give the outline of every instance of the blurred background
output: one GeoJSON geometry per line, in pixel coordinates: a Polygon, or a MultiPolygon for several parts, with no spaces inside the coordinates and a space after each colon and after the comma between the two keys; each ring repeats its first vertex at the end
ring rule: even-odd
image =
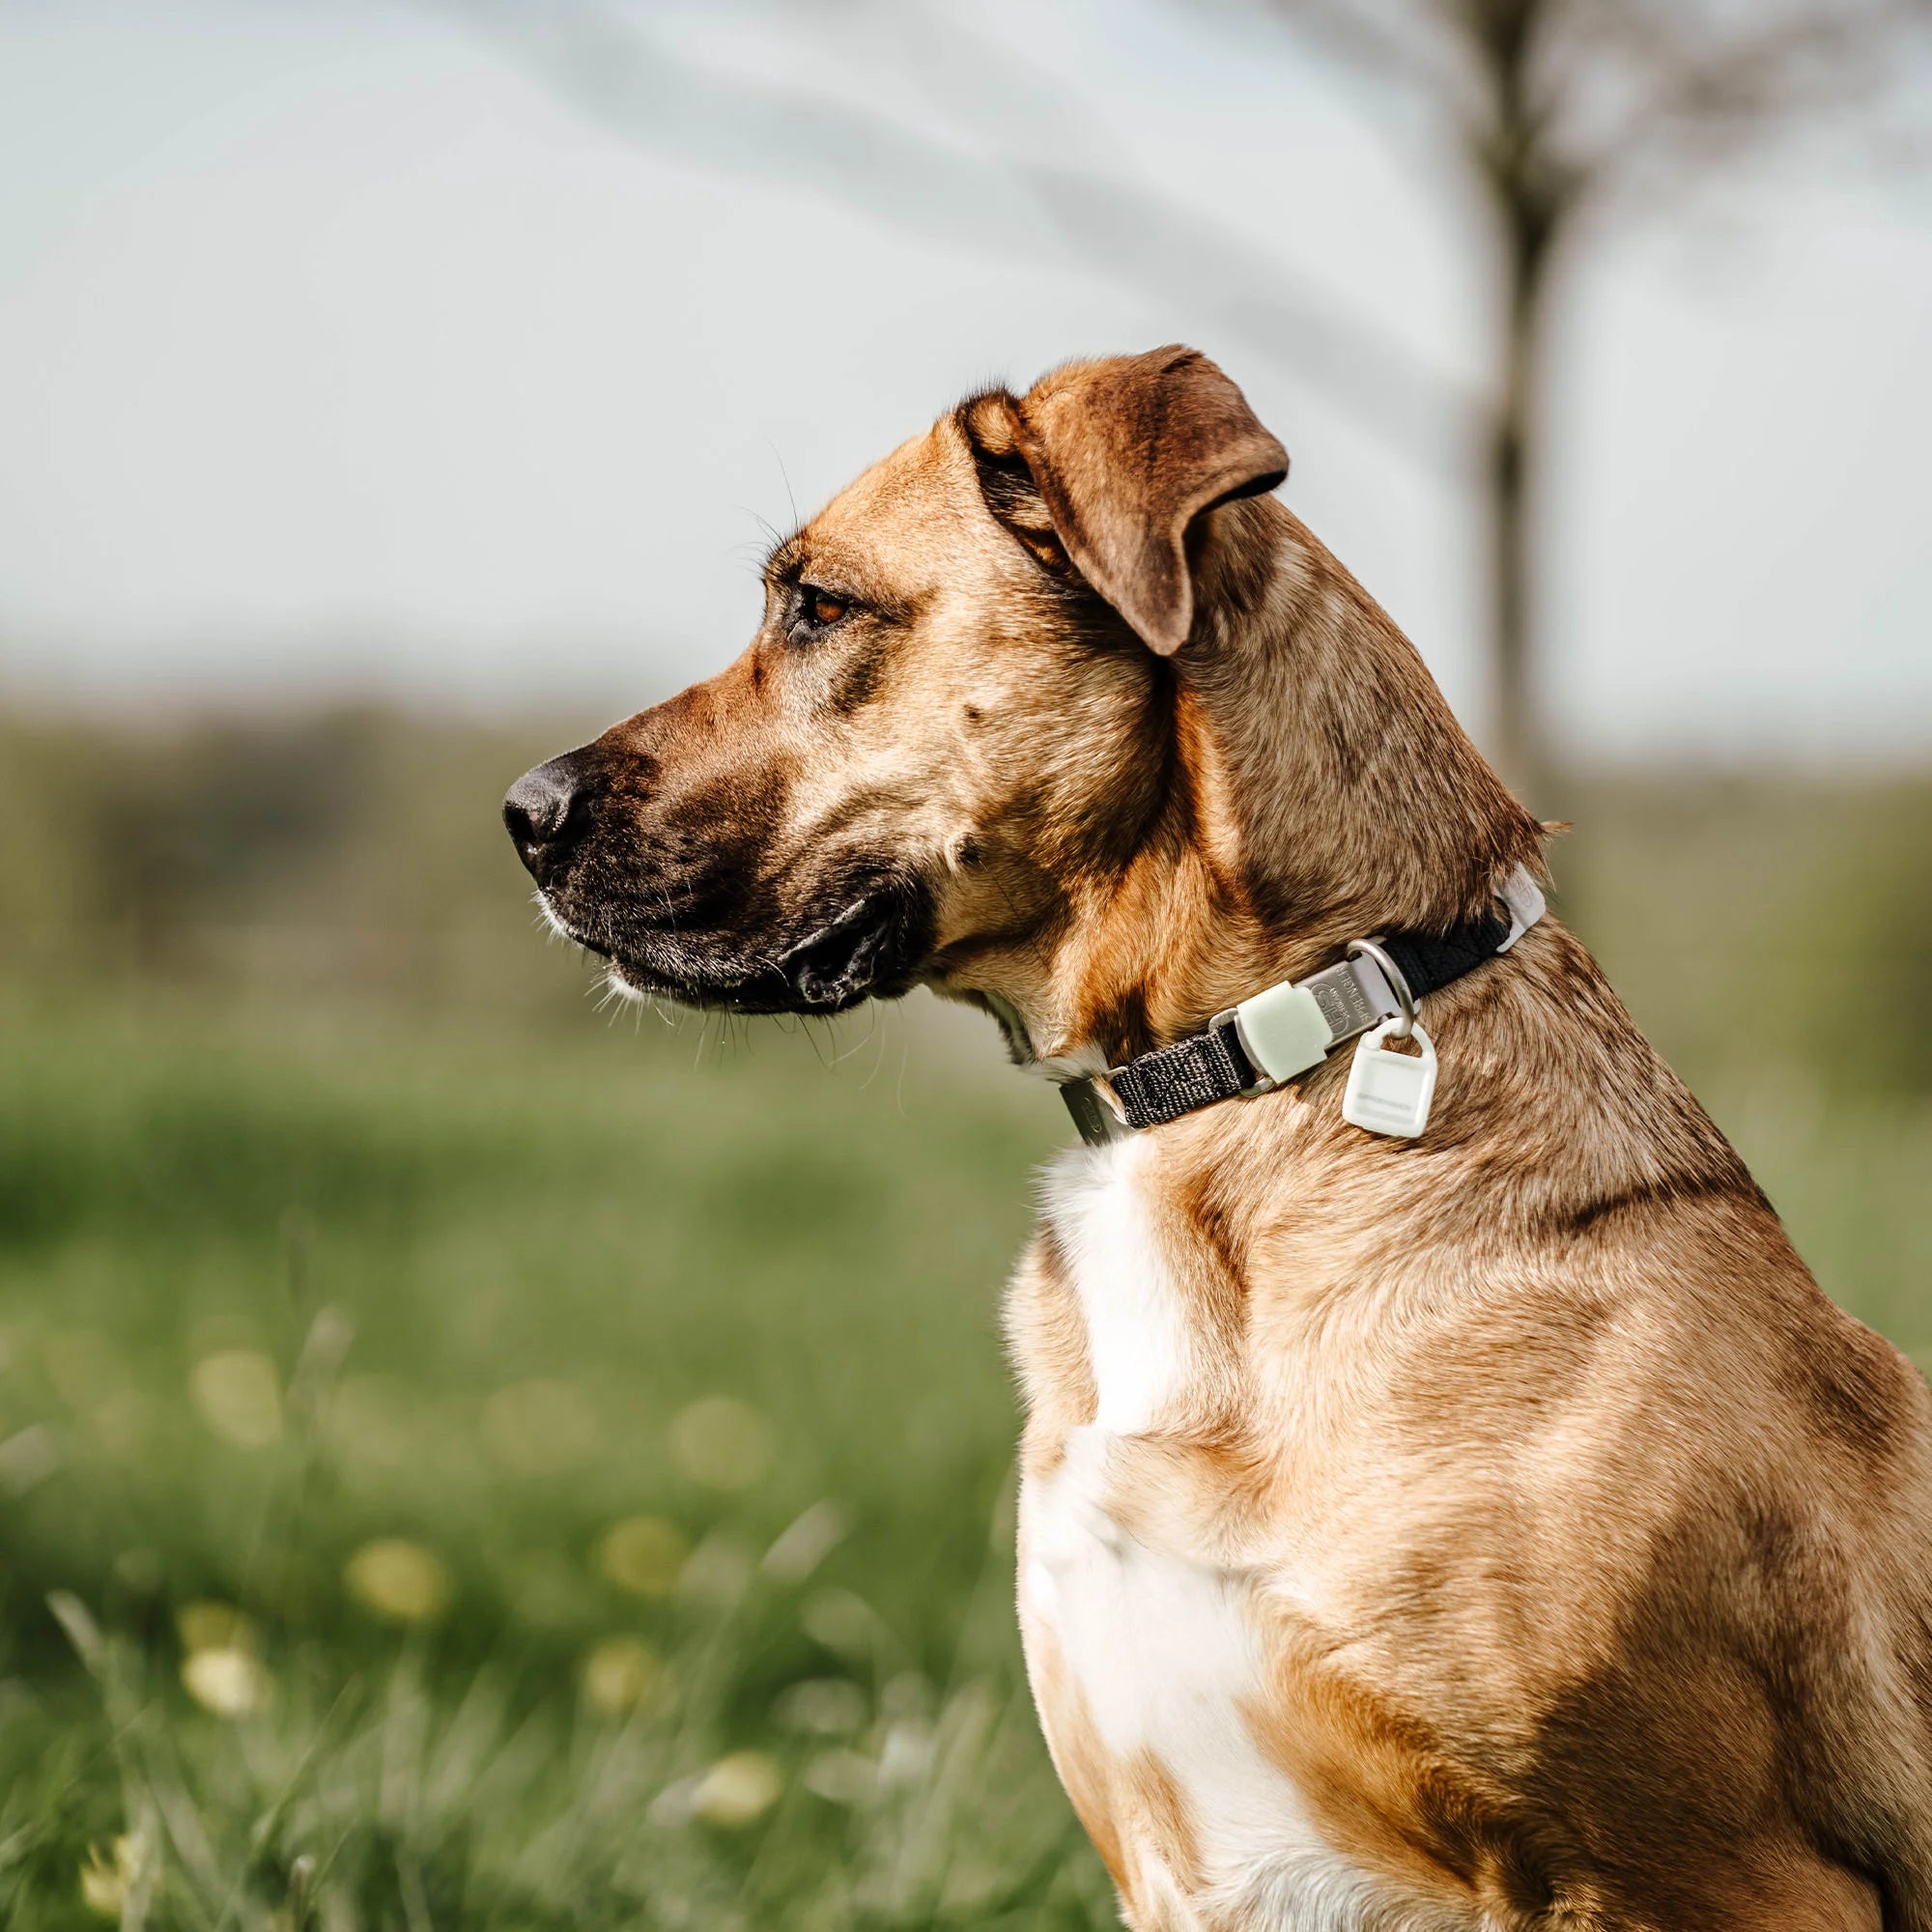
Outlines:
{"type": "Polygon", "coordinates": [[[1754,1167],[1829,1292],[1913,1351],[1932,1343],[1932,565],[1924,468],[1932,412],[1932,65],[1925,10],[1905,0],[851,0],[697,5],[0,4],[0,1919],[24,1928],[1106,1926],[1111,1909],[1037,1742],[1010,1627],[1010,1410],[995,1308],[1038,1160],[1067,1135],[1052,1096],[1008,1073],[990,1030],[915,1000],[813,1031],[605,1013],[586,964],[541,935],[496,808],[519,771],[725,662],[752,633],[764,543],[966,390],[1079,355],[1189,340],[1225,364],[1293,455],[1286,496],[1405,626],[1480,740],[1538,810],[1574,826],[1553,852],[1562,909],[1754,1167]]]}

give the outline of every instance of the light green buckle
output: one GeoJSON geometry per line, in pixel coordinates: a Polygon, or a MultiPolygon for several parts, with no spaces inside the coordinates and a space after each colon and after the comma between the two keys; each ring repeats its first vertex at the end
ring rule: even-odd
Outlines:
{"type": "Polygon", "coordinates": [[[1306,986],[1284,982],[1254,996],[1214,1020],[1216,1028],[1232,1019],[1244,1052],[1263,1078],[1246,1093],[1262,1093],[1320,1064],[1326,1056],[1332,1037],[1331,1027],[1313,992],[1306,986]]]}

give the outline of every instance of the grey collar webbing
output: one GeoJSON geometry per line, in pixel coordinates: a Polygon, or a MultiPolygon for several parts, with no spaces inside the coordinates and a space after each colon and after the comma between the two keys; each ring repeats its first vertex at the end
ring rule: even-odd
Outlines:
{"type": "Polygon", "coordinates": [[[1221,1101],[1264,1093],[1319,1065],[1332,1048],[1413,1009],[1413,1003],[1514,946],[1545,914],[1544,895],[1526,869],[1519,867],[1498,891],[1498,908],[1439,934],[1399,933],[1354,943],[1345,959],[1298,982],[1282,981],[1215,1017],[1207,1030],[1096,1075],[1065,1083],[1060,1092],[1084,1142],[1097,1147],[1221,1101]]]}

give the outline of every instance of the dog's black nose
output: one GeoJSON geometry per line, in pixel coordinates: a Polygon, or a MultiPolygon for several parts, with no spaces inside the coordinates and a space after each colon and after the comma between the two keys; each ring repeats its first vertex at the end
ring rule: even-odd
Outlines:
{"type": "Polygon", "coordinates": [[[554,758],[525,774],[510,789],[503,802],[503,821],[523,863],[541,886],[581,831],[585,815],[582,809],[586,795],[582,781],[567,755],[554,758]]]}

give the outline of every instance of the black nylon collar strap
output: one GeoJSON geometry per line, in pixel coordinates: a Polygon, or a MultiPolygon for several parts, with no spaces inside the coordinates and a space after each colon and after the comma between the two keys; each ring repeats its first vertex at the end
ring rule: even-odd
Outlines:
{"type": "Polygon", "coordinates": [[[1110,1076],[1110,1084],[1129,1125],[1139,1127],[1159,1124],[1200,1108],[1239,1094],[1256,1084],[1259,1074],[1241,1045],[1236,1025],[1231,1021],[1128,1062],[1110,1076]]]}
{"type": "Polygon", "coordinates": [[[1401,971],[1413,998],[1418,999],[1454,981],[1497,952],[1510,929],[1510,920],[1494,910],[1480,919],[1458,925],[1444,935],[1397,934],[1384,937],[1378,942],[1401,971]]]}
{"type": "MultiPolygon", "coordinates": [[[[1211,1104],[1266,1090],[1275,1084],[1244,1041],[1236,1013],[1222,1015],[1206,1031],[1094,1076],[1062,1085],[1062,1096],[1084,1141],[1095,1146],[1166,1122],[1211,1104]]],[[[1543,896],[1526,872],[1518,871],[1503,888],[1503,906],[1440,934],[1402,933],[1381,936],[1376,945],[1400,973],[1411,1001],[1438,990],[1508,948],[1543,915],[1543,896]]],[[[1327,1041],[1281,1078],[1292,1078],[1319,1064],[1329,1048],[1402,1011],[1402,1002],[1379,966],[1367,958],[1351,958],[1301,981],[1327,1029],[1327,1041]]]]}

